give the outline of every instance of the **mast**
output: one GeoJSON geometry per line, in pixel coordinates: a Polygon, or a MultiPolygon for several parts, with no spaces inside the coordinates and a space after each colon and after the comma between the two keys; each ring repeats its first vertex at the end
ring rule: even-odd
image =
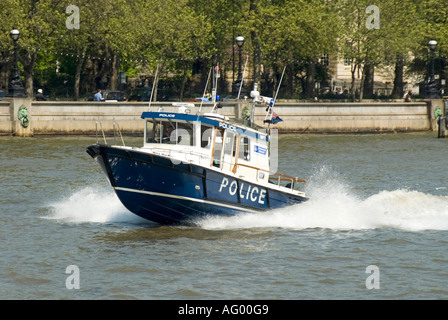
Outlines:
{"type": "Polygon", "coordinates": [[[265,118],[264,123],[268,123],[267,133],[269,133],[270,124],[272,123],[271,117],[273,110],[278,94],[282,81],[286,68],[286,66],[285,66],[282,73],[279,83],[277,88],[275,97],[273,98],[262,96],[260,94],[258,90],[258,86],[257,83],[254,83],[254,87],[253,91],[251,91],[250,95],[253,99],[253,104],[251,113],[250,124],[252,126],[254,122],[255,106],[258,103],[264,103],[267,105],[265,118]]]}
{"type": "Polygon", "coordinates": [[[213,67],[210,68],[210,69],[206,83],[203,94],[201,101],[200,107],[198,112],[201,112],[203,102],[204,102],[203,100],[205,96],[207,88],[211,73],[213,67]]]}
{"type": "Polygon", "coordinates": [[[263,122],[268,123],[268,131],[271,123],[271,120],[267,120],[268,116],[271,118],[273,108],[275,104],[282,81],[286,68],[286,66],[285,66],[282,73],[278,86],[276,92],[276,94],[273,100],[272,99],[272,103],[270,103],[266,113],[265,120],[265,121],[263,122]]]}
{"type": "Polygon", "coordinates": [[[240,84],[239,92],[238,93],[237,100],[239,100],[243,84],[244,75],[246,70],[248,60],[248,56],[247,56],[244,69],[242,78],[240,84]]]}
{"type": "Polygon", "coordinates": [[[148,110],[149,111],[150,111],[151,105],[152,100],[155,86],[158,74],[159,68],[159,62],[158,62],[156,71],[153,83],[153,85],[149,101],[148,110]]]}

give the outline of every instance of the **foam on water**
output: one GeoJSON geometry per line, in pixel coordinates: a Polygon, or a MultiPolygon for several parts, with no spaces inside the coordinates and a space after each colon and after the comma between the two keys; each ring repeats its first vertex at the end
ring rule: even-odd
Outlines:
{"type": "Polygon", "coordinates": [[[325,228],[336,230],[356,230],[382,228],[394,228],[411,231],[436,230],[448,230],[448,201],[447,197],[434,196],[414,191],[401,190],[383,191],[364,200],[345,194],[339,194],[336,190],[331,193],[322,194],[320,198],[313,198],[305,203],[264,213],[244,214],[228,218],[210,217],[199,222],[201,227],[207,229],[261,228],[283,228],[292,229],[325,228]]]}
{"type": "Polygon", "coordinates": [[[327,168],[322,168],[310,179],[305,191],[310,200],[304,203],[263,213],[245,214],[228,218],[210,217],[199,222],[202,228],[209,229],[256,228],[283,228],[292,229],[325,228],[336,230],[355,230],[385,228],[395,228],[410,231],[437,230],[448,230],[448,197],[430,195],[420,192],[403,189],[391,191],[382,191],[363,200],[348,188],[348,184],[327,168]]]}
{"type": "Polygon", "coordinates": [[[103,223],[126,222],[132,222],[145,221],[128,211],[121,203],[116,195],[110,189],[106,190],[101,188],[89,187],[76,191],[71,195],[56,202],[49,204],[52,213],[46,218],[59,220],[76,223],[90,222],[103,223]]]}
{"type": "MultiPolygon", "coordinates": [[[[382,228],[394,228],[410,231],[435,230],[448,230],[448,197],[431,195],[417,191],[402,189],[391,191],[381,191],[364,199],[359,197],[350,189],[348,184],[330,169],[324,167],[318,170],[316,174],[310,178],[305,190],[310,200],[304,203],[263,213],[243,214],[231,217],[211,217],[198,221],[198,226],[204,229],[279,228],[293,229],[324,228],[336,230],[356,230],[382,228]]],[[[146,221],[128,211],[121,203],[113,191],[104,188],[86,187],[59,201],[49,205],[51,213],[47,218],[55,219],[77,223],[89,222],[104,223],[142,223],[146,221]]]]}

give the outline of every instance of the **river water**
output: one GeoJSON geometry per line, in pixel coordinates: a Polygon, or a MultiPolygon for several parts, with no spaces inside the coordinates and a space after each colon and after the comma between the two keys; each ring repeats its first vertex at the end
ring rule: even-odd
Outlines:
{"type": "MultiPolygon", "coordinates": [[[[363,299],[448,299],[448,139],[438,139],[435,132],[373,135],[279,135],[279,172],[309,180],[302,186],[311,201],[292,207],[261,214],[248,214],[230,218],[211,218],[201,221],[197,227],[166,227],[147,222],[128,212],[117,199],[98,165],[85,151],[86,146],[97,141],[95,137],[0,137],[1,192],[0,205],[0,241],[1,251],[0,274],[0,299],[67,299],[230,300],[363,299]]],[[[127,145],[142,145],[139,137],[124,137],[127,145]]]]}

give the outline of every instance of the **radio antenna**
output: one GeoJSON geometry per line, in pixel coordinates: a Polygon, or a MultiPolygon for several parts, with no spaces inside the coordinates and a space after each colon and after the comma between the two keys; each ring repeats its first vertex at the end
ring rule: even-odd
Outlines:
{"type": "Polygon", "coordinates": [[[153,83],[153,85],[151,93],[148,107],[148,111],[150,111],[151,105],[152,100],[155,86],[157,79],[159,67],[159,62],[158,62],[156,71],[153,83]]]}
{"type": "Polygon", "coordinates": [[[200,107],[198,113],[201,112],[203,102],[206,92],[208,85],[208,84],[210,77],[213,66],[210,69],[207,80],[204,90],[203,95],[201,99],[201,102],[200,107]]]}
{"type": "Polygon", "coordinates": [[[271,116],[273,108],[275,104],[282,81],[286,68],[286,66],[285,66],[282,73],[277,89],[276,94],[273,100],[272,104],[270,104],[266,113],[265,122],[268,122],[268,126],[267,130],[269,130],[271,122],[271,119],[267,121],[268,115],[271,116]]]}
{"type": "Polygon", "coordinates": [[[243,71],[243,75],[241,81],[239,90],[237,100],[239,100],[241,91],[242,89],[243,82],[244,76],[245,73],[248,60],[248,56],[247,56],[244,69],[243,71]]]}

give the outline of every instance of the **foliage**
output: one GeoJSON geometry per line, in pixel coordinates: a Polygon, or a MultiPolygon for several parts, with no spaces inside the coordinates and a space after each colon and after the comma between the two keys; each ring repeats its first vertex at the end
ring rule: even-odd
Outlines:
{"type": "MultiPolygon", "coordinates": [[[[164,0],[95,0],[1,0],[0,5],[0,20],[7,22],[0,25],[0,76],[6,77],[12,68],[13,44],[8,34],[14,25],[22,32],[18,43],[21,70],[28,92],[33,95],[33,86],[44,87],[49,94],[63,94],[76,97],[94,90],[104,78],[108,79],[107,86],[116,85],[119,70],[131,77],[137,77],[142,73],[153,76],[158,64],[160,78],[177,90],[202,91],[192,87],[193,83],[205,78],[211,65],[218,62],[224,72],[235,72],[237,49],[234,39],[239,33],[245,37],[244,55],[252,58],[253,69],[250,77],[272,91],[279,79],[283,67],[287,66],[283,93],[293,96],[301,93],[310,81],[328,81],[325,68],[318,64],[320,56],[325,53],[352,60],[353,72],[369,64],[379,68],[393,65],[400,59],[405,66],[411,66],[412,61],[428,61],[428,40],[434,39],[438,41],[437,58],[443,63],[448,55],[448,16],[446,0],[325,0],[164,0]],[[380,9],[380,29],[365,28],[369,14],[365,9],[372,4],[380,9]],[[80,16],[79,30],[67,28],[66,20],[70,17],[65,8],[74,4],[79,8],[80,16]],[[309,68],[309,63],[316,64],[316,69],[309,68]]],[[[229,86],[222,76],[223,85],[229,86]]],[[[3,86],[8,81],[2,79],[3,86]]]]}

